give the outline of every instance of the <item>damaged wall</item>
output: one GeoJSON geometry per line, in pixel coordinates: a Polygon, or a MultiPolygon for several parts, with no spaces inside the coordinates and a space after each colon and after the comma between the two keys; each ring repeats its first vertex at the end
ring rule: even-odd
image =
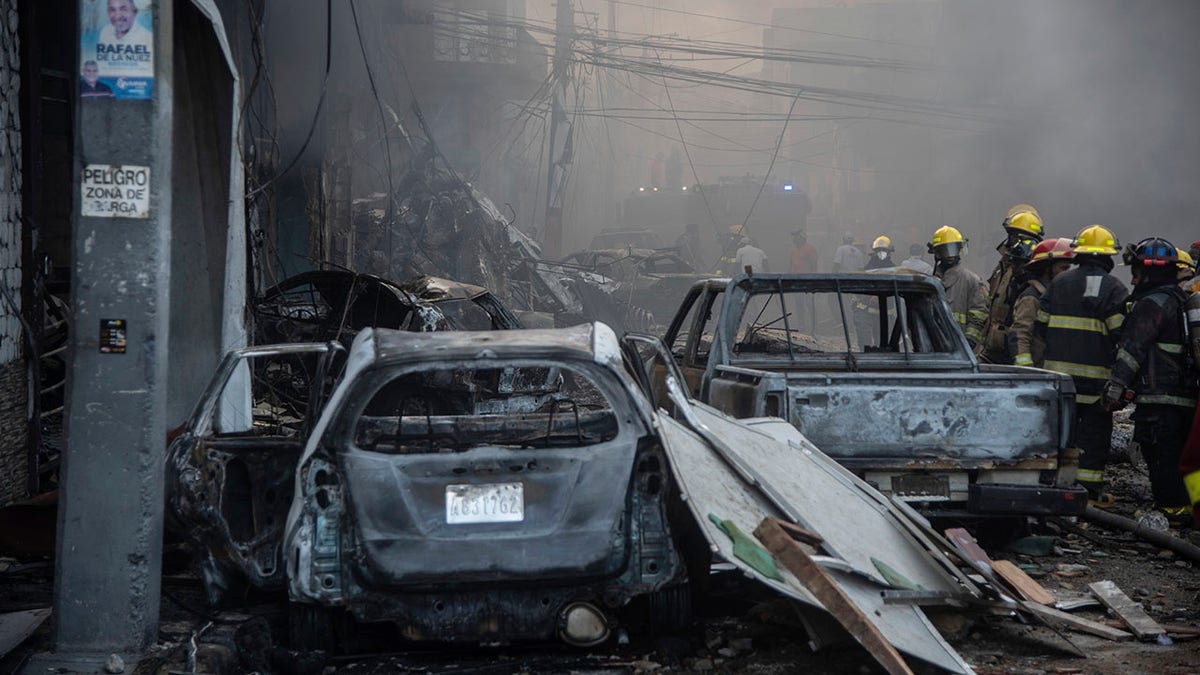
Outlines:
{"type": "MultiPolygon", "coordinates": [[[[233,85],[221,48],[211,36],[211,22],[190,4],[181,6],[176,17],[181,27],[176,33],[176,76],[174,128],[174,165],[172,214],[171,313],[167,423],[170,428],[185,421],[223,353],[222,332],[225,310],[226,263],[229,199],[229,175],[233,85]]],[[[240,314],[236,306],[229,311],[240,314]]]]}
{"type": "Polygon", "coordinates": [[[21,224],[21,128],[19,116],[20,76],[19,47],[16,0],[0,0],[0,279],[6,290],[6,297],[0,300],[3,311],[0,315],[0,505],[26,496],[28,468],[26,452],[28,382],[22,344],[22,330],[20,322],[22,229],[21,224]]]}

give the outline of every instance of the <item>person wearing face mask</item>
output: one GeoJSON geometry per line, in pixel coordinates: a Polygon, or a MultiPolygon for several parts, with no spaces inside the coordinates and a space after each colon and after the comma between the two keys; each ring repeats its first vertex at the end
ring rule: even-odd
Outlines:
{"type": "Polygon", "coordinates": [[[891,257],[891,253],[896,251],[889,237],[881,235],[875,239],[872,245],[872,251],[871,256],[864,269],[868,270],[894,267],[896,264],[891,257]]]}
{"type": "Polygon", "coordinates": [[[1034,249],[1043,239],[1044,229],[1040,215],[1032,205],[1018,204],[1010,208],[1002,225],[1006,235],[996,249],[1000,256],[1000,260],[988,279],[988,322],[985,331],[985,339],[981,357],[992,363],[1009,364],[1008,341],[1009,319],[1012,315],[1012,308],[1024,283],[1023,268],[1030,258],[1034,249]]]}
{"type": "Polygon", "coordinates": [[[961,256],[965,253],[967,242],[958,229],[950,226],[944,226],[936,231],[926,248],[936,259],[935,277],[941,280],[947,301],[972,350],[978,350],[983,338],[983,332],[987,317],[988,298],[986,285],[979,276],[961,264],[961,256]]]}

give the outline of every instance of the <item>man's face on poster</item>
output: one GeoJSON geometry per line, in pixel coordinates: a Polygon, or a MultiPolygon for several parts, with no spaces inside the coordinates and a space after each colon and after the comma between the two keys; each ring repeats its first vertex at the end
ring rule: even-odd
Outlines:
{"type": "Polygon", "coordinates": [[[90,85],[95,85],[98,80],[98,66],[94,63],[86,63],[83,67],[82,71],[84,80],[90,85]]]}
{"type": "Polygon", "coordinates": [[[124,36],[132,27],[137,15],[137,9],[132,0],[108,0],[108,18],[115,31],[115,35],[119,38],[124,36]]]}

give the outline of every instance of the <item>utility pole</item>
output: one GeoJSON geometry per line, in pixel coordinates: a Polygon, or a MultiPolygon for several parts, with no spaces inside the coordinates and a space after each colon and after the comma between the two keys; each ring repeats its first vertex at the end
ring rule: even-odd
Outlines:
{"type": "Polygon", "coordinates": [[[73,236],[71,364],[66,393],[67,445],[63,454],[55,562],[54,653],[39,655],[24,672],[120,672],[119,656],[132,666],[143,651],[157,642],[161,577],[171,261],[174,83],[174,1],[140,2],[140,12],[153,11],[153,45],[143,55],[152,54],[152,95],[77,100],[73,236]]]}
{"type": "MultiPolygon", "coordinates": [[[[564,101],[570,80],[570,54],[574,38],[574,12],[572,0],[558,0],[556,10],[556,35],[553,65],[554,93],[551,104],[547,177],[547,188],[544,241],[545,255],[557,259],[562,254],[562,218],[564,194],[564,164],[570,163],[570,158],[564,156],[567,142],[562,150],[558,147],[559,125],[566,120],[564,101]]],[[[568,140],[571,131],[568,127],[568,140]]]]}

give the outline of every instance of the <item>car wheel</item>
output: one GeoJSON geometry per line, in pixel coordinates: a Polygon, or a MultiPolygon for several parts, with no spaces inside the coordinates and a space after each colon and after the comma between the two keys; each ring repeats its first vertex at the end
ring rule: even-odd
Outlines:
{"type": "Polygon", "coordinates": [[[649,595],[649,615],[652,631],[658,635],[676,635],[686,632],[692,621],[692,590],[687,582],[663,588],[649,595]]]}
{"type": "Polygon", "coordinates": [[[297,602],[288,602],[288,625],[289,641],[292,648],[301,651],[323,651],[329,653],[337,652],[338,645],[338,611],[317,605],[297,602]]]}

